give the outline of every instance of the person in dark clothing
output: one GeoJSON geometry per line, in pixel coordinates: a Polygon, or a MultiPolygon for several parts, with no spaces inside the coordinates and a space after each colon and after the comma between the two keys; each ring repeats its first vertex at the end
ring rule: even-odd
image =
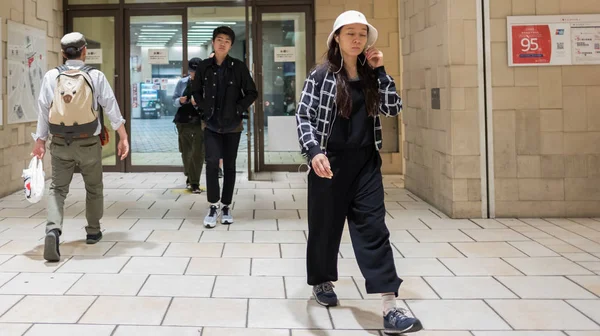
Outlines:
{"type": "Polygon", "coordinates": [[[307,283],[313,287],[313,294],[318,303],[326,307],[338,305],[338,299],[332,283],[338,280],[337,259],[344,225],[347,220],[357,262],[366,282],[366,293],[382,293],[383,321],[386,334],[397,334],[415,332],[422,329],[421,321],[407,315],[407,311],[396,306],[396,299],[402,281],[397,274],[385,219],[384,192],[379,151],[382,147],[380,114],[395,116],[399,114],[402,104],[393,80],[385,71],[382,52],[372,47],[377,38],[377,30],[369,24],[362,12],[348,11],[338,16],[327,42],[328,48],[326,61],[311,72],[305,81],[300,103],[296,112],[299,140],[303,155],[307,157],[309,166],[308,185],[308,222],[309,226],[307,250],[307,283]]]}
{"type": "MultiPolygon", "coordinates": [[[[223,160],[224,159],[220,158],[219,163],[218,177],[221,178],[223,178],[223,169],[222,171],[223,164],[223,160]]],[[[215,54],[214,50],[210,53],[209,58],[215,57],[214,56],[215,54]]]]}
{"type": "Polygon", "coordinates": [[[210,205],[208,213],[204,220],[205,227],[214,229],[220,216],[222,224],[233,224],[233,218],[230,206],[232,202],[236,176],[236,160],[239,143],[243,126],[242,122],[247,116],[247,111],[256,99],[258,95],[255,84],[246,65],[240,60],[233,58],[228,54],[235,40],[235,34],[231,28],[223,26],[216,28],[213,32],[213,45],[215,53],[213,57],[203,60],[198,67],[197,73],[192,83],[192,89],[194,101],[203,115],[205,131],[207,198],[210,205]],[[223,158],[223,166],[224,174],[222,195],[219,191],[219,158],[223,158]]]}
{"type": "Polygon", "coordinates": [[[192,58],[188,63],[188,69],[189,75],[180,79],[176,86],[173,96],[174,106],[179,107],[173,121],[176,125],[178,133],[179,149],[182,155],[182,159],[184,168],[184,172],[187,177],[187,187],[197,194],[201,193],[199,186],[199,182],[204,161],[204,132],[202,128],[202,121],[199,112],[191,103],[191,84],[195,76],[196,71],[201,59],[199,58],[192,58]]]}

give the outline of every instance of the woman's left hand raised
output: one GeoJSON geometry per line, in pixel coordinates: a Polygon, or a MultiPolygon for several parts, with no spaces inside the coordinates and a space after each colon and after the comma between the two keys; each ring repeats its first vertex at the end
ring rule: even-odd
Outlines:
{"type": "Polygon", "coordinates": [[[371,47],[372,48],[367,49],[365,54],[367,60],[369,64],[372,68],[376,68],[382,66],[383,66],[383,53],[379,50],[375,48],[371,47]]]}

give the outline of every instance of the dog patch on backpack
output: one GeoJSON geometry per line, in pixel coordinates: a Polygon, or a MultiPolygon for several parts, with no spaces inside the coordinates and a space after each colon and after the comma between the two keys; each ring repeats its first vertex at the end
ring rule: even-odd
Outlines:
{"type": "Polygon", "coordinates": [[[89,72],[93,68],[85,66],[79,69],[70,69],[65,66],[57,67],[59,74],[56,78],[56,86],[54,92],[54,97],[50,109],[49,117],[50,133],[67,139],[91,137],[95,132],[98,126],[99,120],[99,113],[94,108],[94,89],[89,72]]]}

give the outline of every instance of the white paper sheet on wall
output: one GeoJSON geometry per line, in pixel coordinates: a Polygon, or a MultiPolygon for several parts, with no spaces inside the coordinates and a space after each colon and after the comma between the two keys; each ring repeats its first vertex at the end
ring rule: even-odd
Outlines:
{"type": "Polygon", "coordinates": [[[43,30],[28,26],[12,21],[8,21],[7,28],[8,37],[7,46],[7,59],[8,63],[7,84],[8,108],[7,106],[8,124],[14,124],[28,122],[37,121],[38,111],[37,103],[40,91],[41,83],[47,70],[47,58],[46,37],[47,33],[43,30]]]}
{"type": "Polygon", "coordinates": [[[89,49],[87,50],[86,63],[89,64],[102,64],[103,62],[103,58],[102,49],[89,49]]]}
{"type": "Polygon", "coordinates": [[[295,47],[275,47],[274,50],[274,62],[294,62],[296,59],[296,52],[295,47]]]}
{"type": "Polygon", "coordinates": [[[168,49],[164,48],[160,48],[162,49],[148,49],[148,64],[169,64],[169,58],[168,49]]]}

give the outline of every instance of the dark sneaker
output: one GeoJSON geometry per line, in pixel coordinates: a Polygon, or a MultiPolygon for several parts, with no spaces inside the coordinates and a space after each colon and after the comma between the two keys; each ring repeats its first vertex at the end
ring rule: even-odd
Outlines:
{"type": "Polygon", "coordinates": [[[192,184],[191,187],[192,193],[196,194],[200,194],[202,192],[200,188],[199,189],[199,185],[195,184],[192,184]]]}
{"type": "Polygon", "coordinates": [[[416,318],[410,317],[406,315],[407,311],[401,308],[396,308],[387,313],[384,317],[384,332],[389,335],[393,335],[416,332],[421,330],[423,328],[421,322],[416,318]]]}
{"type": "Polygon", "coordinates": [[[314,286],[313,287],[313,294],[317,302],[323,306],[330,307],[337,306],[338,302],[338,298],[333,289],[334,285],[330,282],[327,282],[314,286]]]}
{"type": "Polygon", "coordinates": [[[225,225],[229,225],[233,223],[233,218],[231,210],[229,206],[223,206],[222,208],[221,219],[221,223],[225,225]]]}
{"type": "Polygon", "coordinates": [[[45,238],[44,255],[44,259],[50,262],[56,262],[60,261],[59,242],[60,230],[54,229],[47,233],[45,238]]]}
{"type": "Polygon", "coordinates": [[[103,235],[102,236],[102,232],[100,232],[96,234],[87,234],[86,239],[86,244],[95,244],[101,240],[103,235]]]}
{"type": "Polygon", "coordinates": [[[219,168],[218,175],[219,178],[223,178],[223,172],[222,168],[219,168]]]}
{"type": "Polygon", "coordinates": [[[187,178],[186,181],[186,189],[191,190],[192,190],[192,187],[189,181],[189,178],[187,178]]]}

